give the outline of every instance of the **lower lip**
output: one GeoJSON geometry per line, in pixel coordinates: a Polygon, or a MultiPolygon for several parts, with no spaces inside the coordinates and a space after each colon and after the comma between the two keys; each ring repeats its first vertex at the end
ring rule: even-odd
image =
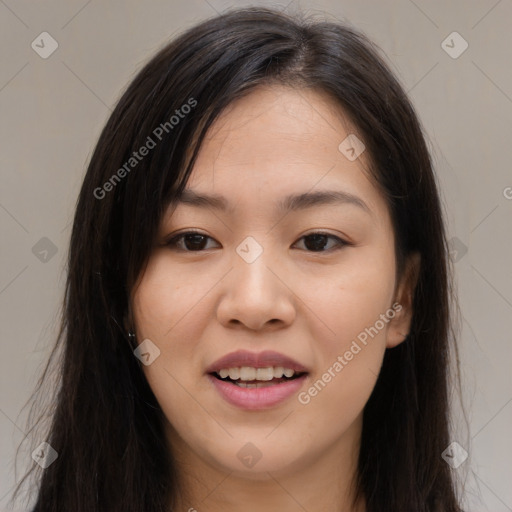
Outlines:
{"type": "Polygon", "coordinates": [[[250,410],[259,410],[269,408],[283,402],[298,391],[303,385],[307,377],[307,373],[301,376],[292,380],[273,385],[257,388],[243,388],[229,382],[220,380],[208,373],[208,377],[222,397],[229,403],[240,408],[250,410]]]}

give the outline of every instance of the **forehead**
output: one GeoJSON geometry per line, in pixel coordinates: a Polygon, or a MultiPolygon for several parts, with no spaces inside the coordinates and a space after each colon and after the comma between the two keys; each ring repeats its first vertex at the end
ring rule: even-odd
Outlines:
{"type": "MultiPolygon", "coordinates": [[[[306,204],[305,194],[317,196],[323,192],[335,191],[338,200],[347,204],[359,203],[362,210],[368,209],[378,215],[383,213],[387,206],[380,192],[369,179],[365,170],[369,160],[364,152],[352,162],[339,148],[347,136],[358,133],[338,104],[325,93],[309,89],[293,89],[282,86],[268,86],[255,89],[246,96],[231,103],[212,125],[203,142],[186,188],[199,194],[224,197],[229,203],[223,205],[226,212],[236,204],[260,206],[273,204],[278,210],[306,204]]],[[[186,194],[182,205],[192,205],[192,194],[186,194]]]]}

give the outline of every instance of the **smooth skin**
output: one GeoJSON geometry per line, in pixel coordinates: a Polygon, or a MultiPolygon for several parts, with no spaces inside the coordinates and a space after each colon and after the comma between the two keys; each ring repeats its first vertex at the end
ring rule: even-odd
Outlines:
{"type": "Polygon", "coordinates": [[[367,152],[352,162],[337,148],[349,133],[356,133],[335,101],[320,91],[266,85],[231,104],[211,127],[186,187],[200,194],[220,194],[228,200],[228,211],[182,204],[168,210],[162,220],[153,253],[131,296],[137,340],[151,339],[161,354],[143,371],[168,421],[166,428],[170,449],[177,462],[181,480],[180,511],[237,512],[285,511],[365,511],[364,501],[351,509],[351,483],[357,468],[363,409],[377,380],[385,350],[402,343],[409,330],[412,313],[411,299],[420,262],[418,256],[409,259],[407,269],[396,287],[394,233],[384,196],[366,176],[367,152]],[[402,308],[308,404],[301,404],[295,394],[279,405],[260,411],[246,411],[226,403],[205,375],[206,367],[223,355],[241,349],[252,351],[274,350],[291,357],[311,370],[301,391],[307,391],[348,349],[360,333],[374,324],[397,301],[402,308]],[[287,213],[276,209],[277,202],[289,194],[322,190],[347,191],[364,201],[369,211],[350,203],[319,205],[287,213]],[[235,250],[249,236],[254,238],[264,251],[253,263],[247,263],[235,250]],[[262,457],[249,469],[236,454],[250,441],[262,457]],[[172,236],[196,229],[207,238],[182,238],[173,245],[164,245],[172,236]],[[320,230],[327,237],[313,240],[309,235],[320,230]],[[333,236],[349,243],[341,246],[333,236]]]}

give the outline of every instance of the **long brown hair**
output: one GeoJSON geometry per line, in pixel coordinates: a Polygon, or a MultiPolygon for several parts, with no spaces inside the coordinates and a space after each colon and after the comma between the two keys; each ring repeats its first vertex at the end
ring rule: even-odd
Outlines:
{"type": "Polygon", "coordinates": [[[365,496],[368,512],[460,512],[453,477],[441,454],[449,443],[449,363],[451,355],[452,291],[446,236],[438,188],[422,130],[411,103],[377,47],[356,30],[344,24],[287,15],[270,9],[252,8],[229,11],[190,28],[158,52],[129,84],[103,129],[89,163],[78,200],[71,236],[61,330],[38,387],[50,378],[50,361],[54,361],[58,379],[49,411],[50,421],[45,438],[59,457],[43,471],[35,463],[25,477],[37,470],[38,486],[34,512],[167,511],[178,493],[176,466],[166,444],[163,427],[166,420],[133,352],[135,347],[124,327],[132,287],[146,264],[164,208],[183,191],[207,129],[227,105],[261,85],[272,84],[311,88],[328,93],[362,134],[371,162],[371,175],[388,202],[395,232],[398,276],[404,271],[405,257],[414,250],[421,254],[421,268],[413,299],[414,311],[408,340],[385,353],[382,369],[365,409],[357,478],[357,496],[365,496]],[[142,146],[150,147],[149,137],[154,144],[143,158],[131,160],[142,146]]]}

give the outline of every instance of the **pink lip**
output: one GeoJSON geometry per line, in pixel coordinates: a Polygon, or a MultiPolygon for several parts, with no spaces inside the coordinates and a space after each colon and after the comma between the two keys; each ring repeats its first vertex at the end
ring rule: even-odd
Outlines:
{"type": "Polygon", "coordinates": [[[280,353],[272,351],[264,351],[259,353],[255,353],[244,350],[240,350],[228,354],[215,361],[206,369],[206,373],[210,373],[217,372],[221,369],[225,368],[246,367],[262,368],[269,367],[282,367],[292,369],[298,372],[309,372],[306,368],[296,361],[280,353]]]}
{"type": "Polygon", "coordinates": [[[242,388],[228,381],[223,381],[218,379],[212,375],[207,376],[212,383],[223,398],[229,403],[240,408],[248,410],[262,410],[279,404],[297,392],[303,386],[304,382],[308,376],[305,374],[292,380],[269,386],[258,388],[242,388]]]}

